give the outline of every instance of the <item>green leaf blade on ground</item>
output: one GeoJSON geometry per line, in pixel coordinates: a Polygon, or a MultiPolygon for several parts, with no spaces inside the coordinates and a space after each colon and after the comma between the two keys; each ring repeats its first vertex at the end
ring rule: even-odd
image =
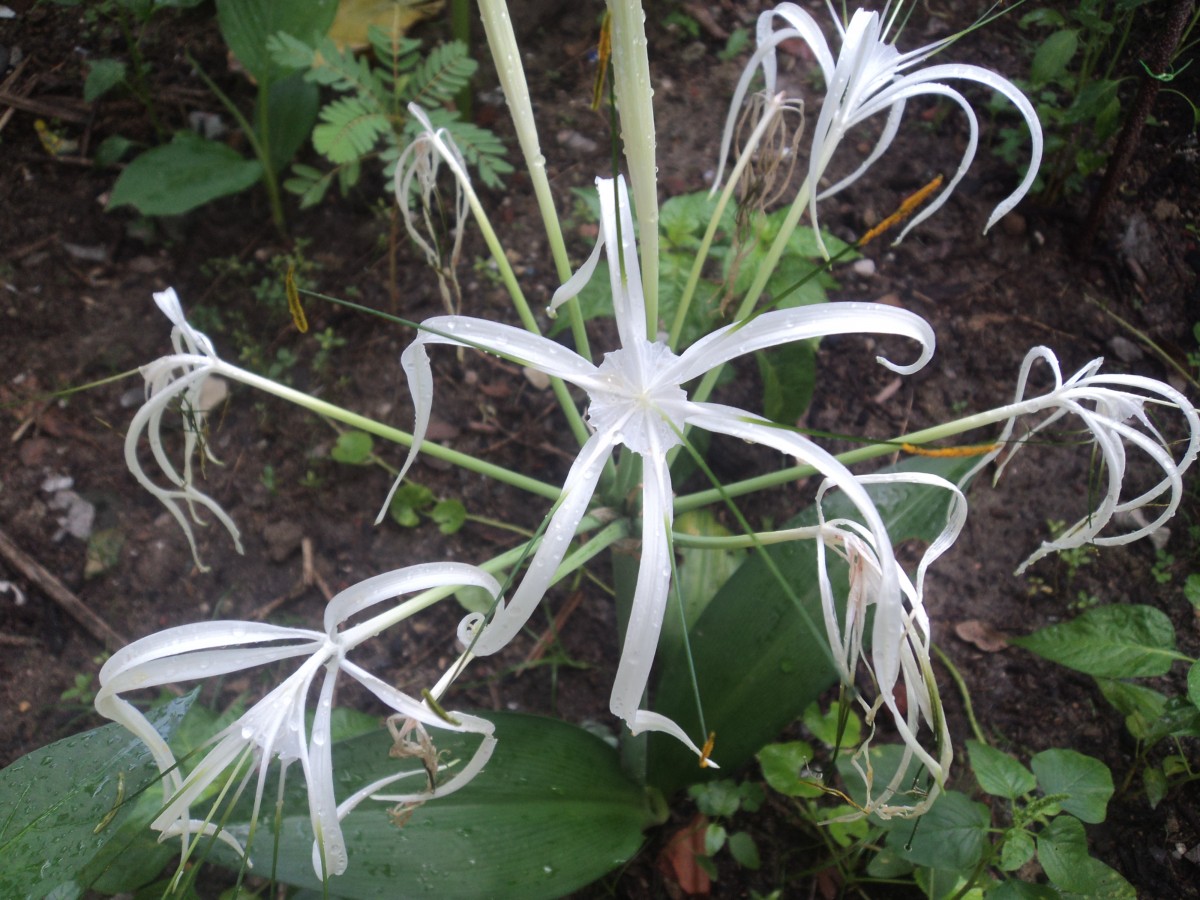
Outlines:
{"type": "Polygon", "coordinates": [[[889,832],[887,846],[900,856],[918,865],[953,872],[971,870],[981,859],[991,823],[991,816],[987,807],[956,791],[946,791],[938,797],[928,811],[917,820],[895,819],[888,823],[889,832]]]}
{"type": "MultiPolygon", "coordinates": [[[[481,775],[460,790],[419,807],[402,827],[391,822],[386,803],[367,800],[342,823],[351,860],[347,872],[329,881],[330,895],[346,898],[408,897],[467,898],[483,897],[556,898],[584,886],[634,855],[642,844],[642,832],[654,819],[644,792],[621,772],[616,751],[587,731],[558,720],[508,713],[487,713],[496,726],[497,748],[481,775]]],[[[281,882],[321,890],[311,862],[312,834],[302,780],[289,777],[276,878],[281,882]]],[[[383,729],[336,745],[334,755],[336,769],[366,783],[403,765],[388,756],[392,741],[383,729]]],[[[274,846],[273,824],[265,814],[251,852],[258,874],[271,873],[274,846]]],[[[458,735],[437,735],[437,749],[450,751],[449,758],[465,759],[475,742],[458,735]]],[[[339,791],[354,789],[339,778],[339,791]]],[[[234,833],[245,833],[246,823],[234,826],[234,833]]]]}
{"type": "MultiPolygon", "coordinates": [[[[112,724],[59,741],[27,755],[0,772],[0,896],[64,900],[79,897],[102,880],[112,891],[134,890],[158,875],[153,860],[160,866],[178,851],[173,847],[157,845],[148,825],[160,804],[159,773],[148,748],[121,726],[112,724]]],[[[179,726],[193,699],[193,695],[173,701],[149,716],[154,727],[167,739],[179,726]]]]}
{"type": "Polygon", "coordinates": [[[1176,659],[1183,658],[1176,650],[1174,629],[1168,617],[1158,609],[1145,605],[1108,605],[1089,610],[1071,621],[1041,629],[1026,637],[1011,638],[1009,642],[1059,664],[1098,677],[1121,678],[1161,676],[1166,673],[1176,659]]]}
{"type": "Polygon", "coordinates": [[[107,209],[129,204],[145,215],[166,216],[182,214],[220,197],[238,193],[257,183],[262,178],[262,168],[256,160],[247,160],[231,148],[219,142],[207,140],[190,132],[178,132],[170,144],[151,149],[135,158],[124,170],[114,186],[107,209]]]}

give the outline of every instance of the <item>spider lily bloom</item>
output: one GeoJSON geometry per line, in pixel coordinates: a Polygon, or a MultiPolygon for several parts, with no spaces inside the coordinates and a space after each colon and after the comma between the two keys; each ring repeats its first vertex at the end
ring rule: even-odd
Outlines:
{"type": "MultiPolygon", "coordinates": [[[[237,794],[257,768],[258,775],[247,845],[253,835],[261,806],[266,773],[272,759],[278,756],[284,770],[298,759],[307,784],[310,817],[314,835],[313,866],[319,878],[343,873],[349,861],[340,823],[363,799],[400,779],[426,771],[403,771],[380,779],[338,804],[334,791],[331,728],[334,686],[339,673],[346,673],[415,727],[425,726],[483,736],[469,763],[448,780],[405,797],[414,803],[446,795],[465,785],[482,769],[494,748],[493,724],[484,719],[461,713],[447,714],[428,702],[414,699],[375,677],[347,658],[348,651],[429,604],[420,596],[355,625],[347,621],[369,607],[399,595],[436,588],[476,586],[498,598],[501,586],[484,571],[461,563],[435,563],[407,567],[370,578],[339,593],[327,604],[323,631],[251,622],[219,621],[180,626],[143,638],[120,650],[103,665],[95,706],[99,713],[125,726],[148,746],[164,778],[164,807],[150,825],[164,836],[182,836],[186,859],[189,834],[214,835],[242,852],[236,837],[205,819],[194,819],[189,808],[223,780],[222,797],[238,779],[237,794]],[[169,747],[141,712],[121,696],[126,691],[221,675],[288,659],[301,659],[298,669],[208,742],[212,745],[194,769],[183,777],[169,747]],[[305,715],[311,686],[323,673],[310,734],[306,729],[305,715]]],[[[436,700],[462,666],[457,664],[429,693],[436,700]]]]}
{"type": "Polygon", "coordinates": [[[912,580],[898,567],[896,573],[902,596],[898,601],[882,591],[883,566],[875,534],[857,521],[843,518],[826,520],[822,500],[834,484],[826,480],[818,490],[816,501],[818,516],[816,535],[818,583],[829,642],[844,685],[852,686],[858,659],[866,659],[863,642],[868,606],[877,606],[872,628],[870,672],[878,693],[873,703],[863,701],[870,726],[881,704],[889,710],[906,745],[903,760],[891,782],[873,798],[870,767],[862,768],[859,761],[868,751],[871,740],[867,740],[853,758],[868,791],[864,811],[885,817],[918,815],[930,807],[947,775],[953,751],[930,662],[931,626],[923,604],[924,578],[929,566],[955,542],[966,520],[967,504],[961,488],[938,476],[917,471],[859,476],[858,484],[911,484],[944,489],[953,495],[945,527],[924,552],[912,580]],[[889,800],[912,780],[907,768],[913,755],[929,770],[934,782],[919,804],[891,806],[889,800]],[[827,566],[829,549],[849,564],[849,589],[842,628],[827,566]],[[923,719],[933,732],[938,754],[936,758],[923,747],[917,734],[923,719]],[[896,701],[895,686],[903,674],[907,709],[903,714],[896,701]]]}
{"type": "Polygon", "coordinates": [[[667,457],[689,425],[772,447],[813,466],[848,494],[860,511],[881,552],[881,604],[900,602],[897,569],[883,523],[863,488],[841,463],[808,439],[740,409],[689,400],[683,385],[732,359],[768,347],[840,333],[873,332],[905,336],[922,344],[920,359],[906,367],[878,360],[898,373],[917,371],[932,356],[935,335],[923,320],[907,311],[868,303],[835,303],[769,312],[709,334],[677,356],[665,343],[648,341],[634,227],[624,179],[599,179],[601,236],[586,264],[553,296],[552,308],[572,298],[592,276],[602,250],[608,256],[614,312],[622,347],[607,354],[598,366],[555,342],[508,325],[460,315],[428,319],[401,359],[417,410],[413,444],[396,484],[409,469],[430,421],[433,381],[426,346],[436,344],[472,347],[506,357],[582,388],[589,398],[588,420],[593,430],[574,463],[526,575],[507,603],[501,603],[488,623],[478,614],[463,622],[474,655],[494,654],[514,637],[544,595],[593,496],[604,464],[618,444],[639,455],[643,462],[641,559],[630,619],[610,701],[610,709],[636,733],[646,730],[668,732],[700,755],[697,747],[674,722],[640,707],[659,637],[671,573],[672,492],[667,457]]]}
{"type": "MultiPolygon", "coordinates": [[[[1011,416],[998,440],[1000,449],[1008,444],[1018,417],[1054,410],[1051,414],[1014,442],[1010,454],[997,468],[996,481],[1015,454],[1029,439],[1070,413],[1078,417],[1090,433],[1107,472],[1107,489],[1096,508],[1052,541],[1047,541],[1016,570],[1017,575],[1046,555],[1090,543],[1102,546],[1126,544],[1153,533],[1175,514],[1183,495],[1182,476],[1200,453],[1200,416],[1186,397],[1163,382],[1143,376],[1099,373],[1103,358],[1094,359],[1064,382],[1057,357],[1047,347],[1034,347],[1027,355],[1021,367],[1011,416]],[[1162,478],[1138,496],[1122,501],[1126,466],[1126,443],[1138,449],[1161,471],[1162,478]],[[1170,443],[1151,420],[1147,405],[1171,409],[1182,415],[1188,436],[1184,449],[1177,462],[1170,443]],[[1130,513],[1160,502],[1164,494],[1170,494],[1154,519],[1133,531],[1101,537],[1100,533],[1116,515],[1130,513]],[[1054,388],[1041,396],[1025,399],[1030,371],[1040,361],[1049,366],[1054,378],[1054,388]]],[[[985,456],[967,478],[1000,455],[999,448],[985,456]]]]}
{"type": "Polygon", "coordinates": [[[1043,151],[1042,129],[1032,104],[1013,83],[982,67],[964,64],[944,64],[913,70],[956,39],[951,37],[903,54],[887,39],[904,4],[882,14],[857,9],[844,27],[827,0],[842,45],[836,59],[814,16],[793,3],[784,3],[759,15],[757,30],[757,48],[736,87],[723,138],[720,162],[723,167],[740,107],[760,65],[769,95],[776,93],[776,49],[784,42],[798,38],[812,50],[825,81],[826,93],[814,129],[805,185],[810,219],[819,239],[817,203],[853,184],[888,150],[899,128],[907,100],[922,95],[944,96],[963,109],[969,124],[969,139],[956,172],[938,197],[905,227],[898,240],[944,204],[972,163],[978,144],[978,121],[967,99],[943,81],[975,81],[1001,94],[1014,104],[1030,129],[1032,145],[1029,169],[1016,190],[992,211],[985,232],[1022,199],[1034,182],[1043,151]],[[819,193],[818,186],[848,130],[887,109],[888,118],[873,150],[854,172],[819,193]],[[775,19],[783,20],[784,27],[775,31],[775,19]]]}
{"type": "Polygon", "coordinates": [[[229,532],[240,553],[242,549],[238,528],[217,502],[194,487],[192,461],[198,446],[209,461],[217,462],[204,436],[206,410],[202,409],[201,396],[205,380],[223,367],[210,340],[187,323],[175,290],[169,289],[154,294],[154,301],[173,324],[171,336],[174,354],[156,360],[141,369],[146,382],[146,401],[135,415],[127,430],[125,445],[125,459],[130,471],[141,485],[163,503],[185,533],[194,558],[201,569],[194,532],[179,502],[186,503],[192,520],[201,524],[196,505],[207,508],[229,532]],[[176,399],[180,401],[184,423],[184,464],[182,475],[172,464],[163,446],[161,435],[162,418],[176,399]],[[174,488],[162,488],[147,476],[138,459],[138,446],[143,431],[147,434],[153,457],[174,488]]]}

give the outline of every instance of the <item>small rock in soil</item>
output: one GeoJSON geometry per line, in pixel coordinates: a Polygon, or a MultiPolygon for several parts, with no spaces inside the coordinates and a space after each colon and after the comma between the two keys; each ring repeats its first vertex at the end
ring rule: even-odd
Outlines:
{"type": "Polygon", "coordinates": [[[268,546],[268,556],[273,562],[280,563],[284,561],[299,548],[304,534],[303,528],[295,522],[290,520],[267,525],[263,530],[263,537],[268,546]]]}
{"type": "Polygon", "coordinates": [[[1124,362],[1129,363],[1137,362],[1144,358],[1144,353],[1140,346],[1127,338],[1118,335],[1111,338],[1108,342],[1109,347],[1117,358],[1124,362]]]}
{"type": "Polygon", "coordinates": [[[161,590],[175,581],[184,571],[186,564],[185,555],[169,541],[161,537],[150,541],[139,550],[134,569],[135,575],[144,590],[161,590]]]}

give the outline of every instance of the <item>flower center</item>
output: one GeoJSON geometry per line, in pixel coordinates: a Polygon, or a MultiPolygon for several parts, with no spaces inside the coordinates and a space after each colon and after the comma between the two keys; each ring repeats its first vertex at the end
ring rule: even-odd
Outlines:
{"type": "Polygon", "coordinates": [[[664,343],[643,341],[606,354],[598,369],[606,386],[591,393],[587,419],[598,432],[613,431],[617,442],[640,454],[662,452],[681,443],[678,433],[683,430],[688,396],[678,383],[659,381],[658,374],[679,358],[664,343]]]}

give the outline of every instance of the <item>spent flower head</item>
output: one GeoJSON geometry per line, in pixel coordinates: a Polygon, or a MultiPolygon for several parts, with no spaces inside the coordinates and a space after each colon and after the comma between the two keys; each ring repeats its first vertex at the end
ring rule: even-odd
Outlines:
{"type": "MultiPolygon", "coordinates": [[[[99,713],[125,726],[147,744],[163,776],[164,806],[150,825],[164,836],[182,836],[186,860],[190,835],[212,835],[241,851],[237,837],[208,818],[194,818],[190,809],[217,785],[223,798],[232,786],[236,797],[257,771],[248,845],[252,839],[261,806],[267,768],[277,756],[284,770],[298,760],[307,785],[310,819],[314,834],[313,865],[319,878],[344,873],[349,860],[340,822],[362,801],[402,778],[426,774],[427,787],[402,796],[407,802],[417,803],[449,794],[466,784],[483,768],[495,744],[491,722],[465,713],[446,714],[427,699],[417,700],[375,677],[346,656],[352,649],[428,605],[419,596],[355,625],[349,620],[370,607],[400,595],[438,588],[475,586],[498,598],[501,586],[486,572],[462,563],[431,563],[400,569],[369,578],[337,594],[327,605],[323,631],[244,621],[215,621],[176,627],[142,638],[119,651],[103,665],[95,706],[99,713]],[[376,781],[338,803],[334,790],[331,720],[336,679],[344,672],[416,728],[428,727],[478,735],[483,738],[467,764],[443,782],[427,769],[403,769],[376,781]],[[237,719],[208,740],[209,749],[185,776],[170,749],[140,710],[121,695],[129,691],[227,674],[288,659],[300,659],[299,667],[237,719]],[[310,692],[319,675],[321,679],[311,730],[305,725],[310,692]]],[[[435,702],[461,668],[457,662],[430,692],[435,702]]]]}

